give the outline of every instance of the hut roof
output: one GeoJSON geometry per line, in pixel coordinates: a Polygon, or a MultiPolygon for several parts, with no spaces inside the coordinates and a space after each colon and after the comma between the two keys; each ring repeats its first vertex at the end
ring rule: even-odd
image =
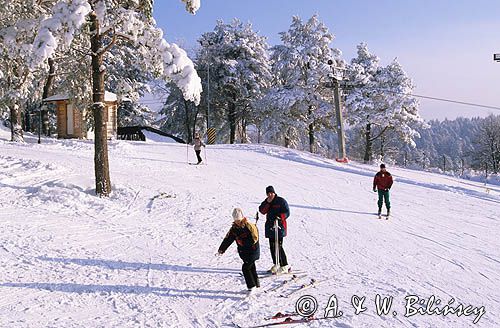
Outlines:
{"type": "MultiPolygon", "coordinates": [[[[68,100],[70,99],[68,95],[66,94],[57,94],[44,99],[43,100],[44,102],[48,102],[64,100],[68,100]]],[[[117,95],[111,92],[105,91],[105,97],[104,101],[107,102],[112,102],[117,101],[117,95]]]]}
{"type": "Polygon", "coordinates": [[[51,96],[47,98],[43,99],[43,101],[47,102],[63,100],[69,100],[69,96],[66,94],[58,94],[51,96]]]}

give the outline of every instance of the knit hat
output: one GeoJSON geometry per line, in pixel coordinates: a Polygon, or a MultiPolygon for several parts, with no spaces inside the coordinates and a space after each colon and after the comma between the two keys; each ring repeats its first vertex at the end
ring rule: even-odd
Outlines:
{"type": "Polygon", "coordinates": [[[381,168],[386,168],[385,164],[380,164],[380,168],[383,169],[381,168]]]}
{"type": "Polygon", "coordinates": [[[275,193],[275,191],[273,187],[274,186],[269,186],[267,187],[266,188],[266,194],[271,192],[274,193],[275,193]]]}
{"type": "Polygon", "coordinates": [[[244,217],[242,210],[239,208],[234,208],[232,214],[233,220],[235,221],[239,221],[243,219],[244,217]]]}

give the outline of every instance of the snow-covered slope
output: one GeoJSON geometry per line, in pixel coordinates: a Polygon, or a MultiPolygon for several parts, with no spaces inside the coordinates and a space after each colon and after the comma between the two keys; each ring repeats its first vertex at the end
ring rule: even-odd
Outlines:
{"type": "MultiPolygon", "coordinates": [[[[91,141],[44,139],[41,145],[28,135],[26,144],[10,144],[8,131],[1,129],[0,135],[0,327],[229,327],[235,323],[245,327],[270,322],[263,319],[277,312],[294,311],[297,298],[306,294],[314,296],[320,306],[317,315],[321,317],[331,295],[336,295],[342,318],[309,322],[310,327],[470,327],[476,315],[417,315],[405,317],[405,296],[416,295],[427,300],[432,294],[441,300],[441,308],[453,299],[452,306],[471,305],[476,309],[484,305],[485,312],[477,327],[500,327],[500,276],[499,233],[500,188],[440,175],[388,167],[396,180],[392,191],[393,217],[387,221],[376,218],[376,194],[371,191],[372,178],[377,168],[358,164],[342,165],[310,154],[268,145],[215,145],[206,147],[206,165],[186,165],[195,160],[193,149],[175,143],[112,141],[109,146],[113,193],[109,199],[94,197],[93,146],[91,141]],[[278,194],[286,198],[290,206],[289,233],[284,245],[292,268],[308,271],[308,277],[269,293],[262,291],[278,284],[286,277],[263,278],[261,290],[247,298],[235,244],[221,258],[214,255],[231,222],[232,207],[241,207],[248,217],[253,217],[264,198],[266,185],[273,185],[278,194]],[[394,297],[391,314],[378,316],[375,309],[375,296],[394,297]],[[310,279],[321,281],[317,287],[298,292],[287,298],[279,296],[310,279]],[[352,295],[365,296],[365,312],[355,316],[351,300],[352,295]]],[[[271,267],[268,242],[263,237],[262,217],[258,224],[261,234],[261,258],[257,263],[258,271],[271,267]]]]}

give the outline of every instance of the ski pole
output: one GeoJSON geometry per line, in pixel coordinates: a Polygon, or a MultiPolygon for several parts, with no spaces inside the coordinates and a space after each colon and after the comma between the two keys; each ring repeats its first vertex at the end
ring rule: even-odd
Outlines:
{"type": "Polygon", "coordinates": [[[204,153],[205,161],[205,165],[207,165],[207,159],[206,150],[206,146],[202,147],[204,148],[204,153]]]}
{"type": "Polygon", "coordinates": [[[278,274],[278,269],[280,264],[279,249],[279,233],[278,228],[279,230],[278,219],[280,218],[276,217],[275,220],[274,229],[275,227],[275,251],[276,265],[275,263],[276,270],[276,274],[278,274]]]}
{"type": "Polygon", "coordinates": [[[189,164],[188,154],[189,150],[189,144],[190,143],[186,142],[186,163],[189,164]]]}

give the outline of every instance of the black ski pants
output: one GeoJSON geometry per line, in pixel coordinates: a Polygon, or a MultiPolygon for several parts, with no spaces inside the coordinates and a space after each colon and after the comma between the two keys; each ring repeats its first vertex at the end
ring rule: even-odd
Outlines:
{"type": "Polygon", "coordinates": [[[198,163],[201,163],[202,162],[202,158],[200,154],[201,152],[201,150],[195,150],[196,155],[197,157],[198,163]]]}
{"type": "Polygon", "coordinates": [[[259,279],[256,270],[255,261],[247,261],[249,262],[244,262],[242,266],[242,270],[245,280],[248,289],[255,287],[260,287],[259,279]]]}
{"type": "MultiPolygon", "coordinates": [[[[278,239],[279,245],[279,258],[280,262],[279,265],[282,266],[288,265],[287,258],[285,252],[283,248],[283,239],[282,237],[278,239]]],[[[274,264],[276,264],[275,247],[275,239],[269,238],[270,249],[272,258],[274,264]]]]}

